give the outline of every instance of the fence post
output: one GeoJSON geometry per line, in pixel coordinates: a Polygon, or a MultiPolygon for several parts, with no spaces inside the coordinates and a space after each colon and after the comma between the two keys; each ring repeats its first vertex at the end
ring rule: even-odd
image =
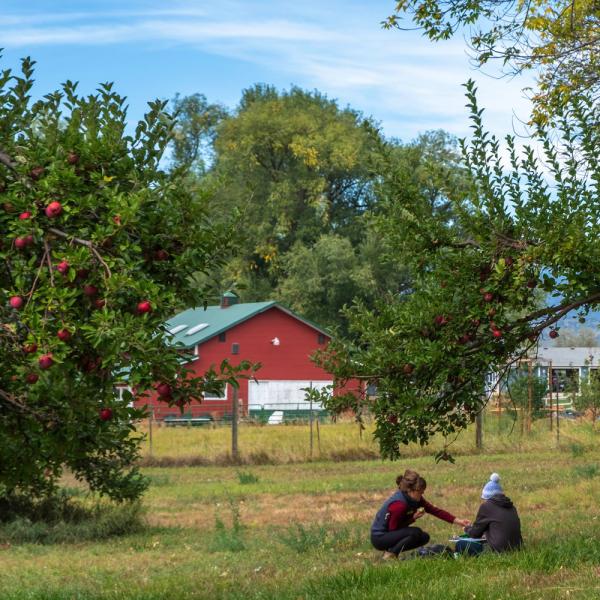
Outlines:
{"type": "Polygon", "coordinates": [[[149,427],[149,456],[152,457],[153,453],[153,430],[154,410],[154,406],[152,406],[150,412],[148,421],[149,427]]]}
{"type": "Polygon", "coordinates": [[[309,395],[310,400],[309,407],[309,412],[310,434],[310,458],[312,461],[313,455],[313,406],[312,387],[312,382],[310,382],[310,389],[311,393],[309,395]]]}
{"type": "Polygon", "coordinates": [[[321,445],[320,434],[319,417],[317,417],[316,424],[317,440],[318,446],[319,456],[321,456],[321,445]]]}
{"type": "Polygon", "coordinates": [[[239,391],[237,386],[233,386],[232,414],[232,458],[235,463],[239,462],[238,437],[238,429],[239,407],[239,391]]]}
{"type": "MultiPolygon", "coordinates": [[[[549,382],[548,386],[549,398],[549,417],[550,432],[553,428],[553,402],[552,387],[553,383],[552,366],[552,362],[550,359],[549,364],[548,372],[549,382]]],[[[557,382],[557,390],[558,388],[558,380],[557,382]]]]}
{"type": "Polygon", "coordinates": [[[533,398],[532,375],[532,363],[530,358],[528,364],[528,403],[527,426],[527,432],[529,436],[531,434],[532,418],[532,402],[533,398]]]}
{"type": "Polygon", "coordinates": [[[557,377],[557,381],[556,404],[556,440],[557,448],[560,447],[560,436],[559,413],[559,390],[558,379],[557,377]]]}
{"type": "Polygon", "coordinates": [[[476,414],[476,445],[477,450],[481,450],[483,447],[483,406],[476,414]]]}

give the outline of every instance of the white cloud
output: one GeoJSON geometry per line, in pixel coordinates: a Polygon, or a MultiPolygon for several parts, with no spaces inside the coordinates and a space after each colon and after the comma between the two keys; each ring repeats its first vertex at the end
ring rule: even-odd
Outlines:
{"type": "Polygon", "coordinates": [[[488,125],[500,133],[510,130],[512,118],[511,106],[521,118],[527,118],[530,106],[521,93],[522,81],[498,81],[470,71],[464,43],[461,38],[434,45],[416,32],[383,31],[378,23],[385,17],[385,3],[379,2],[384,13],[351,4],[334,2],[325,3],[307,0],[301,4],[222,1],[218,3],[196,1],[171,4],[169,9],[130,10],[58,13],[42,15],[0,15],[0,23],[3,27],[2,45],[8,48],[57,45],[152,44],[165,44],[165,53],[172,45],[189,47],[191,52],[199,52],[241,60],[278,73],[307,88],[316,88],[381,120],[387,133],[408,138],[425,129],[442,127],[461,136],[469,132],[462,82],[475,75],[479,81],[481,105],[487,107],[488,125]]]}

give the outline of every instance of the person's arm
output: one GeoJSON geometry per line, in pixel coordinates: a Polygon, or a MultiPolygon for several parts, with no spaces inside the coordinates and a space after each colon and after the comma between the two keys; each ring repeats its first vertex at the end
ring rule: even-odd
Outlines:
{"type": "Polygon", "coordinates": [[[421,502],[421,506],[425,509],[425,512],[434,516],[449,523],[454,523],[460,520],[452,514],[444,510],[433,505],[427,501],[423,498],[421,502]]]}
{"type": "Polygon", "coordinates": [[[406,520],[407,516],[406,514],[408,507],[406,503],[400,501],[396,501],[391,503],[388,508],[390,515],[388,522],[388,531],[394,531],[400,528],[401,523],[406,520]]]}
{"type": "Polygon", "coordinates": [[[488,515],[486,509],[485,504],[482,504],[479,509],[476,518],[475,522],[469,527],[465,527],[465,532],[469,535],[474,538],[481,538],[482,536],[488,528],[490,523],[490,519],[488,515]]]}

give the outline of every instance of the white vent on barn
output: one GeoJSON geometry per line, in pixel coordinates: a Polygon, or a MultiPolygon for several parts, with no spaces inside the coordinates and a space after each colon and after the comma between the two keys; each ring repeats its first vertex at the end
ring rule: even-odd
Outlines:
{"type": "Polygon", "coordinates": [[[202,323],[193,327],[187,331],[185,335],[188,336],[194,335],[194,334],[199,332],[208,327],[210,325],[207,323],[202,323]]]}
{"type": "Polygon", "coordinates": [[[180,332],[188,327],[188,325],[178,325],[169,330],[170,335],[174,335],[180,332]]]}

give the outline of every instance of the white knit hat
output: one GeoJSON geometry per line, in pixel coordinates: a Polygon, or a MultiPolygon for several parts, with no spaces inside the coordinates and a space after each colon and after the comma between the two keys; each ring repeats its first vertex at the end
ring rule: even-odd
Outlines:
{"type": "Polygon", "coordinates": [[[488,482],[484,486],[482,491],[481,498],[486,500],[497,494],[502,494],[503,490],[499,482],[501,477],[496,473],[492,473],[488,482]]]}

